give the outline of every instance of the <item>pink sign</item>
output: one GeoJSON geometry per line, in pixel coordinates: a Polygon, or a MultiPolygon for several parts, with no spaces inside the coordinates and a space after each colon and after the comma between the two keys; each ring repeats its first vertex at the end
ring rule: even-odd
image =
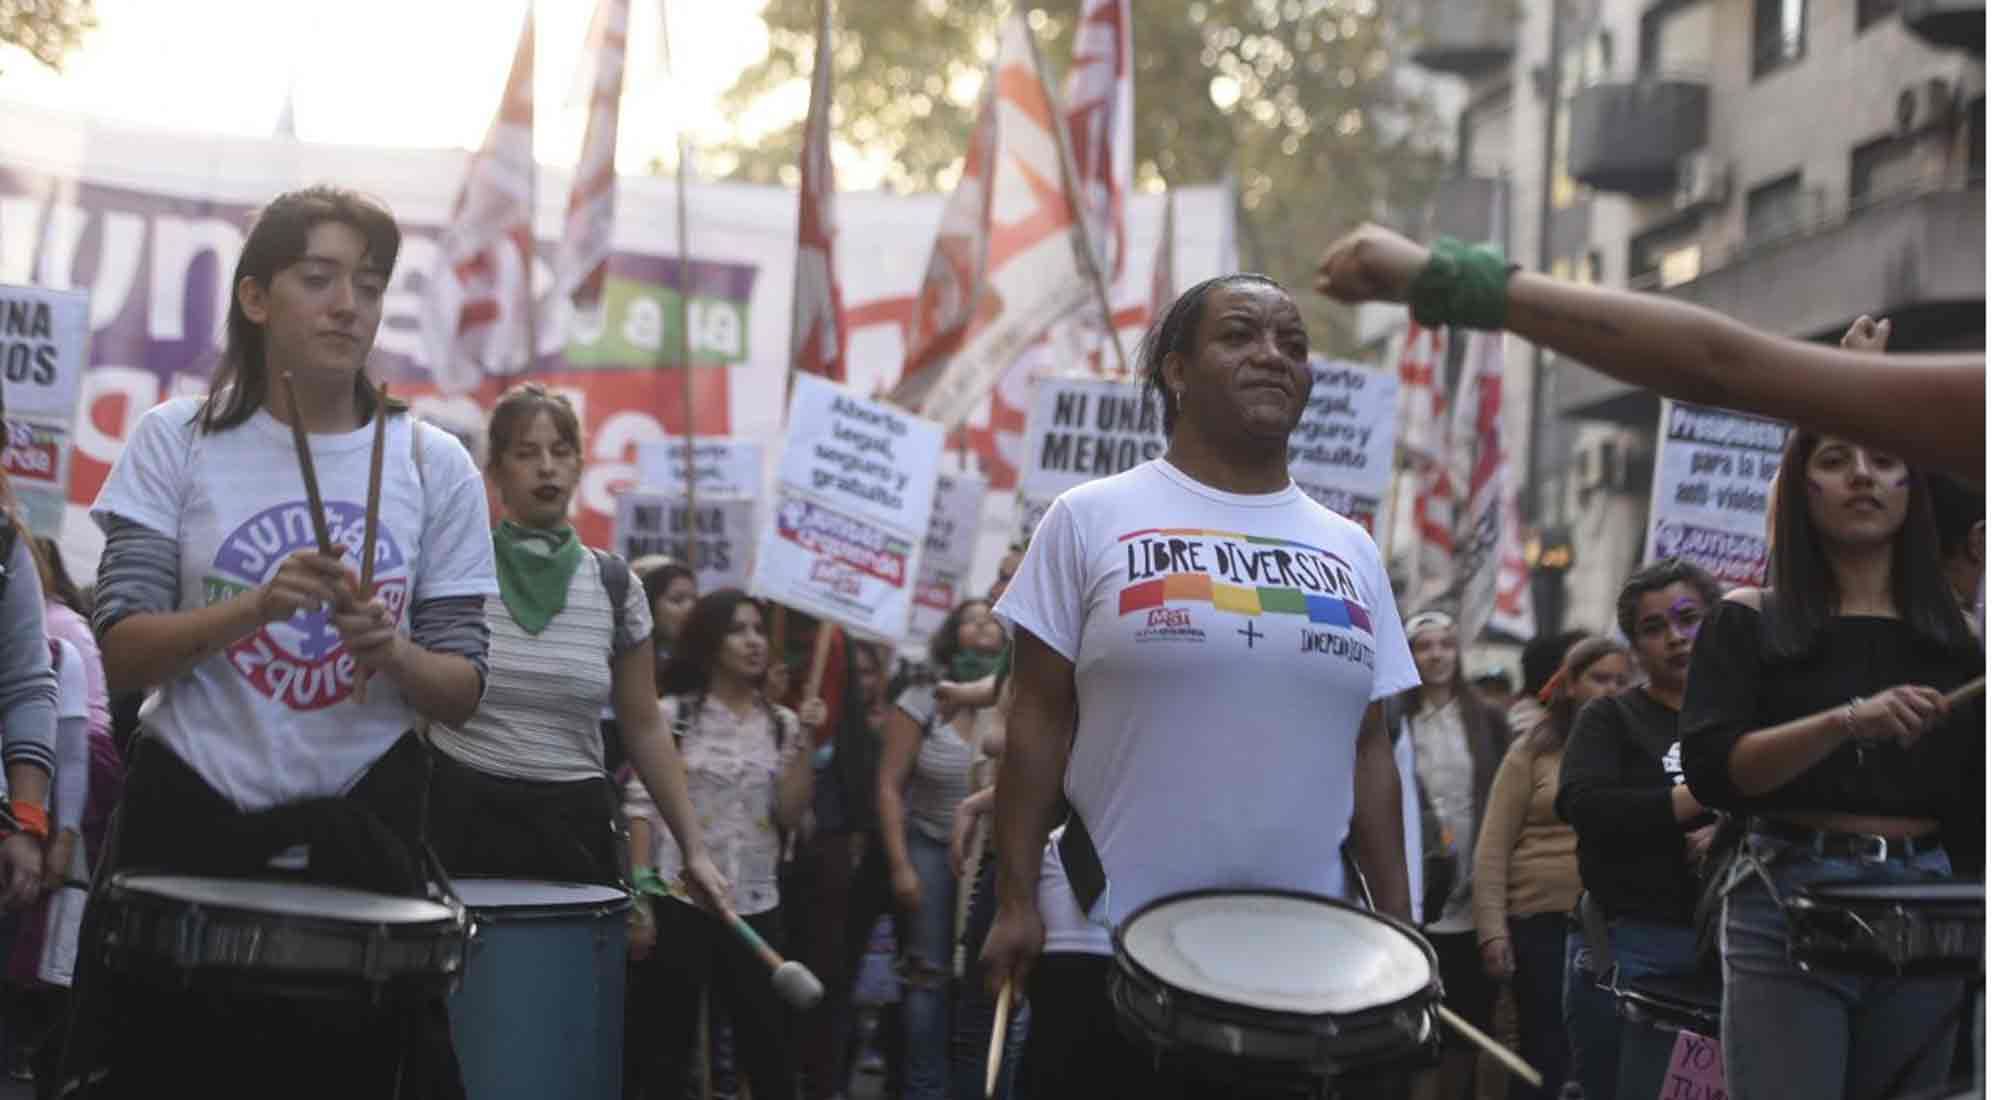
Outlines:
{"type": "Polygon", "coordinates": [[[1678,1033],[1659,1095],[1658,1100],[1727,1100],[1722,1047],[1718,1040],[1684,1030],[1678,1033]]]}

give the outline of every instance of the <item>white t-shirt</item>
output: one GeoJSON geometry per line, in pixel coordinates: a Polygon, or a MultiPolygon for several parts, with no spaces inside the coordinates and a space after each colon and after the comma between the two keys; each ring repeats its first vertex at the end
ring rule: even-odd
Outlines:
{"type": "MultiPolygon", "coordinates": [[[[324,611],[263,626],[167,682],[150,696],[141,712],[142,723],[218,791],[246,812],[344,791],[413,724],[416,718],[393,683],[379,676],[370,682],[365,705],[352,701],[354,664],[324,611]]],[[[198,398],[181,398],[156,406],[141,418],[91,511],[102,526],[113,514],[175,539],[180,552],[178,611],[222,602],[271,579],[286,556],[316,544],[290,429],[262,409],[239,427],[211,435],[197,431],[198,398]]],[[[374,580],[377,594],[407,632],[409,604],[430,599],[498,595],[484,486],[468,453],[450,434],[426,427],[419,439],[423,471],[417,470],[410,415],[392,415],[387,429],[374,580]]],[[[332,539],[359,572],[373,424],[351,432],[311,435],[312,454],[332,539]]]]}
{"type": "Polygon", "coordinates": [[[1366,706],[1419,682],[1376,545],[1360,527],[1316,503],[1293,486],[1272,494],[1234,495],[1197,483],[1162,459],[1065,492],[1044,517],[996,613],[1014,629],[1029,631],[1074,665],[1079,723],[1064,782],[1065,794],[1092,834],[1108,884],[1094,917],[1114,927],[1140,907],[1165,895],[1204,888],[1280,888],[1343,897],[1346,885],[1340,850],[1348,832],[1357,736],[1366,706]]]}

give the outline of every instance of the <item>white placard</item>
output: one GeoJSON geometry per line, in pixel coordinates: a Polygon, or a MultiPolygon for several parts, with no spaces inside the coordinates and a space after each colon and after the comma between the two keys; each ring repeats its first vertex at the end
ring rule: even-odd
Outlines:
{"type": "Polygon", "coordinates": [[[917,587],[914,593],[908,638],[912,643],[926,641],[949,615],[952,606],[965,592],[980,530],[981,511],[987,487],[984,480],[970,474],[940,474],[917,587]]]}
{"type": "Polygon", "coordinates": [[[1036,383],[1021,455],[1017,535],[1026,540],[1056,497],[1071,487],[1128,470],[1165,453],[1167,439],[1162,429],[1157,402],[1135,383],[1090,379],[1043,378],[1036,383]]]}
{"type": "Polygon", "coordinates": [[[6,433],[4,456],[0,459],[14,483],[32,531],[59,538],[67,491],[81,386],[89,350],[89,296],[86,292],[0,284],[0,393],[4,394],[6,433]]]}
{"type": "Polygon", "coordinates": [[[615,499],[612,549],[631,563],[651,554],[666,554],[689,565],[695,573],[698,591],[706,592],[727,587],[743,587],[748,581],[755,538],[755,501],[742,497],[698,499],[693,511],[694,559],[688,562],[689,507],[683,495],[649,490],[628,490],[615,499]]]}
{"type": "Polygon", "coordinates": [[[1770,492],[1790,430],[1785,423],[1731,411],[1664,400],[1644,558],[1648,562],[1672,555],[1685,558],[1712,572],[1725,588],[1763,585],[1767,552],[1767,516],[1770,492]]]}
{"type": "MultiPolygon", "coordinates": [[[[719,436],[696,436],[694,442],[697,501],[705,497],[737,497],[754,499],[761,496],[763,483],[763,447],[758,441],[719,436]]],[[[650,490],[686,490],[687,444],[683,439],[642,443],[636,446],[638,488],[650,490]]]]}
{"type": "Polygon", "coordinates": [[[1315,383],[1305,411],[1290,440],[1289,467],[1293,479],[1307,495],[1373,533],[1376,516],[1389,489],[1393,471],[1394,429],[1399,382],[1395,373],[1346,361],[1332,361],[1315,357],[1309,362],[1315,383]]]}
{"type": "Polygon", "coordinates": [[[944,434],[940,426],[893,407],[854,396],[828,381],[800,374],[794,388],[774,508],[760,540],[750,589],[756,594],[837,623],[862,636],[881,641],[901,641],[907,628],[924,539],[929,529],[944,434]]]}

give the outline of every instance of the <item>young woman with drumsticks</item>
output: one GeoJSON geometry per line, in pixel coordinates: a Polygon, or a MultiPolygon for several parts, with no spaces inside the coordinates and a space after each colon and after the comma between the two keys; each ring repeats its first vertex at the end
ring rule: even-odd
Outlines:
{"type": "Polygon", "coordinates": [[[1568,917],[1581,891],[1574,830],[1557,816],[1555,806],[1561,769],[1574,718],[1585,703],[1624,689],[1632,669],[1626,647],[1614,639],[1598,637],[1576,642],[1539,695],[1548,707],[1542,722],[1508,748],[1495,775],[1473,857],[1473,909],[1481,958],[1489,978],[1512,983],[1524,1057],[1543,1074],[1545,1085],[1538,1090],[1517,1079],[1509,1083],[1512,1100],[1553,1099],[1568,1076],[1569,1044],[1563,1021],[1564,948],[1568,917]]]}
{"type": "Polygon", "coordinates": [[[581,475],[581,424],[569,401],[535,383],[523,383],[501,396],[489,418],[487,471],[504,513],[491,535],[501,595],[485,609],[490,638],[488,683],[478,711],[463,723],[434,724],[429,737],[436,752],[429,795],[429,837],[450,873],[611,885],[624,883],[624,860],[616,816],[620,797],[610,788],[598,718],[608,699],[614,705],[625,751],[680,847],[694,896],[709,905],[726,898],[727,883],[708,856],[687,795],[685,770],[656,698],[652,618],[645,589],[620,558],[584,547],[568,522],[569,505],[581,475]]]}
{"type": "MultiPolygon", "coordinates": [[[[480,700],[486,655],[485,598],[497,594],[483,482],[464,448],[444,432],[421,427],[365,377],[401,235],[386,209],[352,192],[317,186],[277,197],[250,228],[230,284],[225,348],[208,397],[167,400],[142,416],[91,512],[105,533],[94,617],[112,690],[151,689],[110,851],[110,871],[138,868],[227,877],[265,876],[276,857],[302,849],[309,878],[379,893],[422,896],[429,877],[419,853],[428,759],[412,727],[469,719],[480,700]]],[[[111,1094],[284,1092],[303,1072],[334,1093],[386,1095],[400,1067],[404,1095],[455,1095],[460,1088],[441,1000],[315,1003],[272,996],[208,997],[111,974],[84,996],[102,1009],[111,1094]]],[[[73,1040],[72,1071],[90,1071],[93,1053],[73,1040]]],[[[104,918],[101,894],[86,925],[104,918]]]]}
{"type": "MultiPolygon", "coordinates": [[[[693,1059],[698,1005],[713,982],[730,1016],[739,1070],[759,1100],[787,1100],[797,1093],[786,1036],[787,1018],[765,961],[726,921],[732,911],[769,944],[782,942],[778,889],[781,831],[798,825],[812,796],[813,769],[798,715],[769,701],[763,693],[770,653],[760,605],[738,589],[722,589],[697,599],[668,670],[665,709],[687,770],[688,790],[703,844],[727,881],[721,917],[697,907],[678,872],[686,862],[673,837],[657,835],[649,859],[674,894],[654,906],[659,935],[626,1034],[628,1096],[679,1100],[693,1059]]],[[[646,792],[636,778],[626,786],[626,813],[637,818],[653,812],[646,792]]],[[[824,720],[823,702],[808,700],[806,718],[824,720]]]]}
{"type": "Polygon", "coordinates": [[[1984,657],[1942,574],[1927,481],[1900,458],[1839,438],[1796,429],[1785,449],[1774,490],[1771,586],[1730,592],[1696,640],[1680,731],[1689,787],[1700,802],[1748,817],[1748,835],[1726,882],[1721,938],[1724,978],[1723,1035],[1730,1096],[1746,1100],[1894,1096],[1923,1091],[1942,1082],[1951,1063],[1953,1025],[1963,982],[1955,978],[1863,978],[1825,967],[1803,970],[1794,962],[1786,908],[1815,889],[1844,884],[1925,884],[1951,875],[1940,826],[1979,822],[1984,803],[1984,709],[1977,696],[1948,704],[1946,695],[1980,676],[1984,657]]]}

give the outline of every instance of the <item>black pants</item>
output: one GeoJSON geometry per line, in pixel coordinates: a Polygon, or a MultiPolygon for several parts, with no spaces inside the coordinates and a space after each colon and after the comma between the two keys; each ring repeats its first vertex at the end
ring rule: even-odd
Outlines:
{"type": "MultiPolygon", "coordinates": [[[[652,958],[628,971],[634,984],[626,1037],[626,1096],[632,1100],[682,1100],[694,1054],[700,1000],[712,985],[731,1025],[738,1071],[758,1100],[795,1100],[797,1094],[787,1038],[787,1011],[773,988],[769,968],[715,916],[673,899],[656,899],[653,905],[659,932],[652,958]]],[[[778,910],[744,917],[759,934],[781,951],[782,923],[778,910]]]]}
{"type": "Polygon", "coordinates": [[[1556,912],[1508,918],[1516,965],[1512,983],[1516,1004],[1522,1056],[1543,1075],[1545,1084],[1539,1091],[1518,1077],[1509,1077],[1509,1100],[1535,1100],[1556,1097],[1569,1074],[1568,1038],[1562,1013],[1568,913],[1556,912]]]}
{"type": "Polygon", "coordinates": [[[567,782],[542,782],[490,775],[433,749],[427,828],[429,841],[446,869],[453,875],[506,877],[619,886],[623,881],[622,844],[613,792],[607,779],[596,778],[567,782]]]}
{"type": "MultiPolygon", "coordinates": [[[[391,1096],[460,1100],[464,1095],[442,994],[314,998],[189,986],[169,974],[109,969],[101,953],[107,901],[99,893],[86,908],[65,1077],[108,1071],[83,1094],[93,1098],[181,1095],[258,1098],[274,1095],[325,1097],[391,1096]]],[[[148,869],[224,877],[267,877],[270,857],[301,843],[310,846],[309,880],[404,896],[422,895],[426,877],[420,852],[420,826],[429,765],[415,736],[407,736],[382,757],[345,797],[309,800],[258,813],[241,813],[169,750],[148,737],[137,741],[109,860],[109,870],[148,869]]]]}
{"type": "MultiPolygon", "coordinates": [[[[838,1077],[844,1088],[852,1079],[855,1060],[860,1052],[855,1033],[853,990],[879,918],[886,913],[893,917],[899,954],[906,939],[904,914],[894,903],[885,849],[877,831],[868,832],[862,856],[849,884],[844,948],[837,980],[825,980],[835,1027],[834,1043],[841,1059],[838,1077]]],[[[900,1096],[906,1063],[901,1003],[883,1006],[879,1017],[875,1043],[883,1058],[885,1071],[884,1096],[900,1096]]]]}

